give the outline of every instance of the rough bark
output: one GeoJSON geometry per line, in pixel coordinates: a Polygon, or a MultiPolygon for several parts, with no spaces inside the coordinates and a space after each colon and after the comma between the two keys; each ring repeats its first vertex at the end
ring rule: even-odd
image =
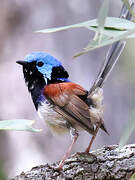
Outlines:
{"type": "Polygon", "coordinates": [[[103,148],[99,149],[88,154],[84,153],[77,153],[68,158],[65,163],[62,170],[60,171],[55,170],[55,168],[58,163],[56,163],[49,165],[47,164],[35,167],[34,167],[29,171],[25,173],[23,172],[19,175],[11,179],[14,180],[71,180],[69,179],[79,180],[128,180],[135,171],[135,144],[131,144],[133,145],[127,145],[120,149],[117,145],[108,146],[103,148]]]}

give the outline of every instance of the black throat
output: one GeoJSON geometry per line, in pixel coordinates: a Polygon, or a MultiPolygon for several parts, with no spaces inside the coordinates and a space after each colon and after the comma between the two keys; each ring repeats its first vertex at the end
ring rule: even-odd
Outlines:
{"type": "Polygon", "coordinates": [[[38,110],[38,105],[41,101],[43,97],[42,92],[43,89],[46,84],[43,76],[37,69],[36,67],[36,63],[32,62],[34,63],[30,63],[29,67],[27,64],[27,66],[23,66],[23,70],[24,76],[25,81],[28,88],[28,90],[31,94],[31,96],[33,100],[36,110],[38,110]]]}

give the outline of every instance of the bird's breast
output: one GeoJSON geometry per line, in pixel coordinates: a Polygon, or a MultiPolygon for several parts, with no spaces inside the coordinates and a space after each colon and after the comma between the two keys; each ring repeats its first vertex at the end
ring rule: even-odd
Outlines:
{"type": "Polygon", "coordinates": [[[49,103],[45,102],[42,102],[38,107],[38,113],[40,117],[41,118],[45,121],[48,126],[53,134],[63,134],[67,132],[68,132],[69,128],[67,120],[61,115],[54,111],[53,109],[53,105],[49,103]]]}

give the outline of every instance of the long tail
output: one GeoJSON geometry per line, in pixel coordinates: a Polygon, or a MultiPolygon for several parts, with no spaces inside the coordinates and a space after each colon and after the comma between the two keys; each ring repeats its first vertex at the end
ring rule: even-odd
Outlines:
{"type": "MultiPolygon", "coordinates": [[[[104,62],[102,65],[98,75],[92,87],[89,92],[89,96],[97,87],[101,87],[101,89],[103,85],[107,79],[111,72],[118,60],[122,52],[123,51],[126,44],[126,41],[119,41],[111,45],[111,47],[109,49],[108,53],[104,62]]],[[[132,17],[125,4],[123,4],[120,14],[120,16],[118,17],[123,18],[128,20],[132,19],[130,18],[132,17]]],[[[135,4],[132,1],[131,6],[132,9],[135,4]]]]}

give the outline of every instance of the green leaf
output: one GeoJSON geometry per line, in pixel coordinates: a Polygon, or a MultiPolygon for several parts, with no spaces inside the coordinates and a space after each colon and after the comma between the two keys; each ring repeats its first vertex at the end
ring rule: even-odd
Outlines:
{"type": "MultiPolygon", "coordinates": [[[[106,26],[104,29],[103,34],[109,37],[114,38],[117,36],[121,35],[129,30],[131,30],[133,28],[135,28],[135,23],[131,24],[130,23],[131,27],[130,25],[128,29],[124,29],[120,27],[118,28],[119,27],[115,28],[114,26],[110,27],[106,26]],[[134,26],[131,28],[132,24],[134,26]]],[[[98,32],[98,30],[97,26],[96,26],[91,27],[93,26],[87,28],[96,32],[98,32]]],[[[127,36],[126,39],[129,38],[135,38],[135,34],[134,34],[127,36]]]]}
{"type": "Polygon", "coordinates": [[[104,28],[104,27],[106,20],[107,14],[108,12],[109,0],[104,0],[104,2],[103,2],[98,15],[97,24],[98,25],[97,32],[96,31],[95,35],[93,39],[93,44],[94,42],[95,41],[100,44],[100,42],[102,39],[104,28]]]}
{"type": "Polygon", "coordinates": [[[40,129],[36,129],[31,126],[34,124],[34,120],[18,119],[14,119],[16,120],[6,120],[0,121],[0,130],[9,130],[24,131],[35,132],[39,132],[42,130],[40,129]]]}
{"type": "Polygon", "coordinates": [[[130,35],[135,33],[135,27],[134,29],[127,31],[126,31],[122,34],[118,36],[117,36],[114,38],[108,38],[107,36],[103,36],[102,38],[102,42],[101,40],[100,45],[97,41],[93,41],[93,40],[89,42],[88,46],[84,49],[85,50],[75,55],[74,57],[77,57],[88,52],[89,51],[93,50],[97,48],[98,48],[111,44],[120,40],[124,40],[125,39],[130,35]]]}
{"type": "MultiPolygon", "coordinates": [[[[89,51],[108,45],[109,45],[120,40],[126,39],[129,38],[135,38],[135,23],[125,19],[112,17],[107,17],[105,22],[105,26],[103,32],[102,30],[102,37],[98,36],[98,33],[101,33],[99,30],[97,22],[97,19],[92,20],[83,22],[78,24],[56,28],[46,29],[38,31],[36,32],[45,33],[55,32],[68,29],[75,28],[83,27],[96,32],[96,37],[94,37],[94,39],[89,42],[86,48],[83,49],[85,50],[75,55],[74,57],[76,57],[86,53],[89,51]]],[[[102,25],[103,27],[103,23],[102,21],[102,25]]]]}
{"type": "Polygon", "coordinates": [[[99,12],[97,22],[99,30],[101,30],[101,32],[104,28],[107,15],[108,14],[109,0],[104,0],[104,2],[103,2],[99,12]]]}
{"type": "MultiPolygon", "coordinates": [[[[129,21],[125,19],[120,18],[108,17],[106,20],[106,21],[103,33],[105,35],[113,38],[114,37],[121,35],[126,32],[126,31],[131,30],[135,28],[135,23],[131,21],[129,21]]],[[[86,28],[88,28],[88,29],[93,31],[98,32],[98,27],[95,21],[92,23],[95,25],[91,26],[87,26],[86,28]]],[[[128,36],[126,37],[128,38],[135,38],[135,34],[133,34],[128,36]]]]}
{"type": "Polygon", "coordinates": [[[130,178],[129,180],[135,180],[135,172],[130,178]]]}
{"type": "Polygon", "coordinates": [[[46,29],[38,31],[36,32],[41,33],[48,33],[60,31],[69,29],[73,28],[77,28],[81,27],[86,28],[90,30],[95,31],[95,35],[93,39],[89,41],[89,42],[86,48],[83,49],[85,50],[75,55],[74,57],[76,57],[86,53],[89,51],[108,45],[109,45],[120,40],[124,40],[128,38],[135,38],[135,23],[130,21],[123,18],[110,17],[106,17],[108,12],[109,0],[104,0],[98,16],[98,19],[95,19],[72,25],[62,27],[46,29]]]}
{"type": "Polygon", "coordinates": [[[120,139],[120,143],[119,144],[120,148],[124,146],[127,142],[128,140],[135,128],[135,108],[134,108],[131,114],[131,117],[128,122],[124,131],[123,132],[123,133],[120,139]]]}
{"type": "MultiPolygon", "coordinates": [[[[114,31],[114,36],[119,35],[120,32],[121,34],[121,31],[127,31],[132,29],[135,28],[135,23],[127,20],[125,19],[113,17],[107,17],[106,20],[104,28],[105,30],[104,34],[108,35],[108,36],[110,35],[112,37],[114,31]],[[111,35],[110,33],[111,30],[111,35]],[[116,34],[117,33],[119,34],[116,34]]],[[[79,28],[81,27],[86,28],[90,30],[95,31],[96,31],[97,33],[98,29],[97,19],[92,19],[94,20],[87,21],[80,23],[72,25],[60,27],[45,29],[37,31],[35,32],[42,33],[49,33],[56,32],[69,29],[75,28],[79,28]]]]}

